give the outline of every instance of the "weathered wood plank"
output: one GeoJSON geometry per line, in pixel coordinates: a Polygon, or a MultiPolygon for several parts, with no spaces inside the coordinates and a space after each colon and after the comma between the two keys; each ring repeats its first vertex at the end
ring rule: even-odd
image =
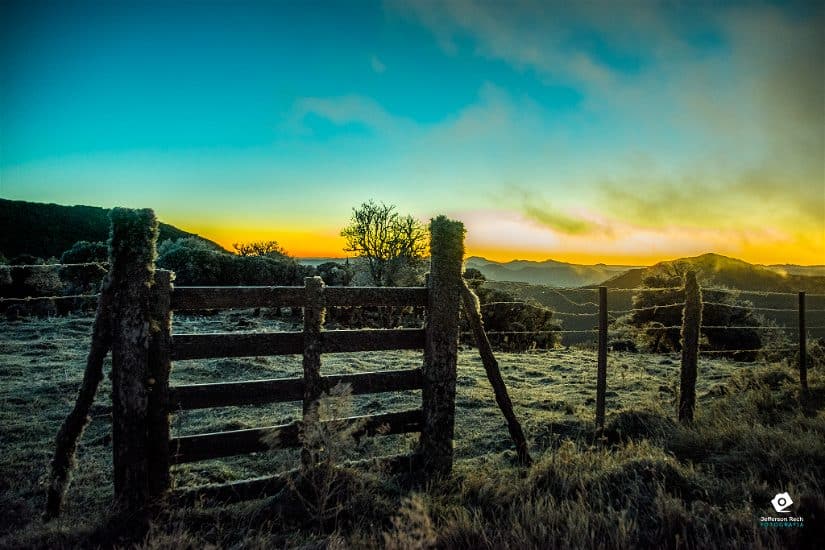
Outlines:
{"type": "Polygon", "coordinates": [[[303,287],[274,286],[237,286],[223,287],[190,286],[186,287],[176,287],[172,295],[172,309],[177,310],[195,310],[267,307],[302,307],[305,302],[305,292],[303,287]]]}
{"type": "Polygon", "coordinates": [[[425,345],[425,334],[423,329],[378,329],[374,330],[343,330],[327,331],[322,333],[323,353],[334,353],[368,351],[414,349],[423,349],[425,345]]]}
{"type": "MultiPolygon", "coordinates": [[[[304,328],[303,326],[304,346],[302,362],[304,380],[302,402],[303,422],[305,427],[311,425],[319,420],[317,408],[317,402],[323,391],[323,387],[320,371],[321,364],[322,342],[321,334],[325,316],[324,299],[324,281],[319,277],[308,277],[304,279],[305,284],[306,304],[303,311],[304,328]]],[[[302,467],[307,468],[313,463],[312,456],[317,449],[313,448],[311,438],[303,438],[301,456],[302,467]]]]}
{"type": "Polygon", "coordinates": [[[171,367],[170,353],[171,345],[171,321],[170,298],[172,287],[172,272],[163,270],[155,270],[155,284],[152,290],[151,307],[150,311],[152,322],[150,328],[148,378],[149,389],[147,415],[148,474],[149,492],[151,497],[160,496],[168,490],[170,485],[169,464],[169,440],[170,436],[169,413],[169,378],[171,367]]]}
{"type": "MultiPolygon", "coordinates": [[[[179,334],[172,336],[172,360],[180,360],[225,357],[237,357],[300,354],[304,352],[304,334],[297,332],[274,332],[270,333],[225,333],[179,334]]],[[[365,330],[358,329],[321,332],[321,353],[333,353],[382,350],[423,349],[425,342],[424,329],[387,329],[365,330]]]]}
{"type": "MultiPolygon", "coordinates": [[[[178,437],[170,440],[170,447],[172,451],[172,461],[177,464],[271,450],[272,446],[262,442],[263,437],[270,440],[277,438],[277,448],[297,448],[301,446],[300,435],[301,422],[296,422],[286,425],[178,437]]],[[[400,434],[420,431],[422,423],[422,411],[418,409],[368,416],[352,417],[344,420],[350,423],[366,421],[365,428],[355,435],[377,435],[379,426],[388,426],[386,431],[381,430],[380,435],[400,434]]]]}
{"type": "Polygon", "coordinates": [[[326,287],[325,292],[325,303],[328,307],[351,306],[428,306],[428,292],[426,287],[326,287]]]}
{"type": "MultiPolygon", "coordinates": [[[[227,406],[252,405],[280,402],[299,401],[303,399],[303,378],[287,378],[237,382],[183,385],[170,388],[169,406],[171,410],[186,410],[227,406]]],[[[322,376],[322,386],[330,388],[340,383],[349,384],[353,395],[421,389],[423,381],[420,368],[400,370],[372,372],[342,375],[322,376]]]]}
{"type": "Polygon", "coordinates": [[[193,334],[177,334],[172,336],[172,360],[196,359],[220,357],[237,357],[300,354],[303,352],[303,334],[299,332],[274,332],[270,333],[215,333],[193,334]]]}
{"type": "Polygon", "coordinates": [[[474,334],[476,342],[488,380],[493,388],[496,401],[507,422],[508,430],[515,445],[521,463],[528,466],[532,464],[532,460],[523,430],[514,412],[512,402],[510,398],[497,361],[493,353],[492,348],[485,332],[480,307],[480,302],[477,296],[465,283],[462,287],[462,298],[466,315],[474,334]]]}
{"type": "Polygon", "coordinates": [[[462,275],[465,230],[462,223],[439,216],[431,221],[430,227],[431,241],[431,268],[428,284],[430,305],[426,322],[426,345],[424,353],[422,400],[424,412],[424,428],[421,434],[420,451],[426,457],[428,474],[448,475],[452,467],[454,448],[454,432],[457,352],[459,333],[459,314],[461,290],[464,286],[462,275]]]}

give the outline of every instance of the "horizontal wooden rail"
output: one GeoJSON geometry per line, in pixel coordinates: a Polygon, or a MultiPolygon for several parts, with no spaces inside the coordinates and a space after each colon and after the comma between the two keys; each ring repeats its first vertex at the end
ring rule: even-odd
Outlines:
{"type": "Polygon", "coordinates": [[[345,306],[428,306],[428,292],[426,287],[337,287],[329,286],[324,289],[325,305],[330,307],[345,306]]]}
{"type": "MultiPolygon", "coordinates": [[[[169,503],[178,506],[191,506],[199,502],[224,503],[238,502],[260,498],[277,494],[289,485],[289,480],[294,479],[300,472],[296,469],[278,474],[222,484],[215,484],[186,488],[181,488],[174,491],[169,495],[169,503]]],[[[361,467],[373,471],[377,470],[392,475],[414,474],[419,471],[423,463],[423,457],[416,454],[386,456],[344,463],[340,467],[361,467]]]]}
{"type": "Polygon", "coordinates": [[[271,333],[215,333],[193,334],[177,334],[172,336],[172,360],[201,359],[205,358],[258,356],[299,354],[303,353],[303,334],[299,332],[273,332],[271,333]]]}
{"type": "MultiPolygon", "coordinates": [[[[236,382],[183,385],[170,388],[169,403],[170,410],[186,410],[227,406],[252,405],[279,402],[298,401],[303,399],[304,378],[289,378],[236,382]]],[[[397,391],[421,389],[423,382],[420,368],[411,369],[328,376],[322,377],[322,381],[329,389],[340,383],[349,384],[353,395],[397,391]]]]}
{"type": "MultiPolygon", "coordinates": [[[[270,333],[224,333],[180,334],[172,336],[172,360],[180,360],[222,357],[240,357],[297,354],[303,353],[303,333],[295,332],[274,332],[270,333]]],[[[364,351],[413,349],[423,349],[425,340],[424,329],[377,329],[375,330],[341,330],[322,332],[322,353],[334,353],[364,351]]]]}
{"type": "Polygon", "coordinates": [[[322,332],[322,353],[333,353],[390,350],[417,349],[423,349],[425,344],[425,329],[385,329],[363,330],[357,329],[355,330],[339,330],[322,332]]]}
{"type": "Polygon", "coordinates": [[[280,286],[237,286],[225,287],[191,286],[187,287],[181,286],[175,288],[172,294],[171,306],[173,310],[193,310],[268,307],[301,307],[305,304],[304,287],[280,286]]]}
{"type": "MultiPolygon", "coordinates": [[[[174,288],[171,304],[172,309],[185,311],[212,309],[268,307],[303,307],[305,303],[305,287],[269,286],[238,286],[230,287],[182,286],[174,288]]],[[[345,306],[428,306],[428,296],[426,287],[326,287],[324,293],[326,306],[332,307],[345,306]]]]}
{"type": "MultiPolygon", "coordinates": [[[[286,425],[204,434],[178,437],[170,439],[170,447],[172,454],[172,462],[177,464],[271,450],[273,448],[297,448],[301,446],[300,435],[301,422],[295,422],[286,425]],[[270,445],[264,442],[263,437],[272,441],[277,440],[277,445],[270,445]]],[[[345,419],[349,424],[366,421],[365,427],[356,435],[377,435],[379,427],[388,426],[387,431],[381,430],[380,435],[399,434],[420,431],[423,423],[423,414],[421,409],[349,418],[345,419]]]]}

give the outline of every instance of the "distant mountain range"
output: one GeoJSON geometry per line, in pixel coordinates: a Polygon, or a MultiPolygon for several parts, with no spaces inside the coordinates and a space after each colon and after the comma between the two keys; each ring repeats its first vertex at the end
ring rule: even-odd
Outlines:
{"type": "Polygon", "coordinates": [[[556,287],[590,287],[604,285],[610,288],[634,288],[640,286],[644,277],[664,272],[677,266],[681,269],[689,267],[696,270],[702,280],[712,284],[750,290],[792,291],[811,289],[825,289],[825,266],[800,266],[787,264],[766,266],[753,264],[713,253],[657,263],[652,266],[632,266],[599,264],[593,265],[581,265],[549,260],[540,262],[520,260],[501,263],[478,257],[471,257],[466,260],[466,267],[478,269],[489,281],[504,281],[556,287]]]}
{"type": "MultiPolygon", "coordinates": [[[[8,260],[23,253],[42,258],[58,257],[76,242],[82,240],[95,242],[108,240],[110,224],[108,209],[86,206],[69,206],[0,199],[0,251],[8,260]]],[[[223,249],[218,244],[168,224],[159,223],[159,242],[169,239],[174,240],[187,237],[195,237],[209,243],[218,249],[223,249]]]]}
{"type": "Polygon", "coordinates": [[[480,257],[468,257],[465,263],[466,267],[478,269],[488,280],[518,282],[560,287],[580,287],[600,283],[610,278],[624,273],[640,266],[610,265],[603,264],[589,265],[580,265],[556,261],[549,259],[541,262],[524,260],[515,260],[503,263],[493,261],[480,257]]]}

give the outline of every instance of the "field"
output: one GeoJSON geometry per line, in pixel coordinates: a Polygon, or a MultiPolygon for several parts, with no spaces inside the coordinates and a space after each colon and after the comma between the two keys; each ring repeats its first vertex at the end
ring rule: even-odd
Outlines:
{"type": "MultiPolygon", "coordinates": [[[[109,521],[112,493],[109,388],[105,378],[78,452],[78,462],[62,519],[46,525],[38,519],[43,509],[46,473],[55,434],[72,404],[82,375],[92,318],[84,315],[2,323],[0,330],[0,449],[0,547],[108,546],[173,547],[235,546],[268,547],[493,547],[799,547],[825,540],[825,377],[820,366],[809,371],[811,394],[801,406],[793,366],[782,363],[741,363],[700,357],[697,420],[690,429],[674,423],[679,372],[679,356],[610,352],[608,365],[607,428],[603,439],[593,439],[596,358],[593,350],[575,348],[497,355],[516,410],[530,441],[535,464],[529,469],[520,468],[476,350],[466,347],[459,351],[455,470],[452,478],[414,489],[376,472],[352,470],[340,502],[341,511],[332,523],[286,514],[277,502],[295,498],[290,494],[233,506],[204,506],[166,511],[137,541],[123,518],[109,521]],[[806,526],[786,529],[760,527],[759,517],[773,513],[770,498],[784,490],[791,494],[806,526]]],[[[177,362],[173,367],[172,384],[300,376],[300,356],[177,362]]],[[[193,411],[173,417],[173,434],[189,434],[285,423],[301,416],[300,403],[193,411]]],[[[179,487],[244,479],[297,467],[298,453],[281,451],[187,465],[174,469],[174,484],[179,487]]],[[[175,332],[289,330],[295,327],[281,318],[238,310],[208,317],[175,317],[175,332]]],[[[329,374],[407,368],[420,365],[420,352],[372,352],[323,356],[322,372],[329,374]]],[[[420,404],[420,392],[354,397],[350,404],[354,414],[399,410],[420,404]]],[[[418,434],[367,439],[342,453],[357,458],[412,450],[418,434]]]]}

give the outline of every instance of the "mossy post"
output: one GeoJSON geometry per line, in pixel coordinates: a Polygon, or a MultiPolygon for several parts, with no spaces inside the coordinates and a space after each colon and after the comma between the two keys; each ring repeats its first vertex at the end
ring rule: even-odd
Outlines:
{"type": "MultiPolygon", "coordinates": [[[[303,336],[304,340],[303,361],[304,386],[303,403],[303,422],[317,421],[317,415],[313,414],[313,408],[317,406],[317,402],[323,390],[323,383],[320,372],[322,344],[322,327],[325,315],[324,283],[320,276],[304,278],[306,303],[304,309],[304,319],[303,336]]],[[[311,467],[312,450],[307,447],[305,441],[301,456],[303,468],[311,467]]]]}
{"type": "Polygon", "coordinates": [[[439,216],[430,222],[431,248],[431,267],[428,280],[429,304],[426,326],[422,397],[424,424],[421,434],[420,447],[428,474],[448,474],[452,468],[453,454],[457,351],[459,332],[459,312],[463,282],[461,273],[464,251],[464,227],[462,223],[439,216]]]}
{"type": "Polygon", "coordinates": [[[678,416],[679,422],[688,423],[693,422],[696,397],[696,387],[700,328],[701,324],[702,306],[701,290],[697,281],[695,272],[690,271],[685,274],[685,300],[681,332],[681,373],[678,416]]]}
{"type": "Polygon", "coordinates": [[[89,414],[98,386],[103,377],[103,362],[111,346],[111,280],[107,274],[101,284],[97,312],[92,331],[92,339],[82,383],[74,407],[64,421],[57,435],[54,455],[50,465],[50,481],[48,485],[46,511],[43,518],[47,521],[60,516],[64,496],[69,483],[70,473],[76,462],[75,454],[78,440],[90,419],[89,414]]]}
{"type": "Polygon", "coordinates": [[[111,212],[110,275],[112,290],[112,372],[114,493],[118,505],[124,512],[137,512],[144,509],[149,498],[148,466],[149,444],[147,436],[147,410],[149,395],[149,383],[150,302],[154,280],[155,247],[158,233],[158,224],[152,209],[136,210],[116,208],[111,212]]]}
{"type": "Polygon", "coordinates": [[[150,305],[151,319],[150,330],[148,384],[149,390],[147,415],[148,473],[149,495],[154,499],[161,496],[169,489],[170,483],[169,467],[170,463],[170,427],[168,401],[169,397],[169,378],[171,367],[171,298],[173,273],[165,270],[156,270],[150,305]]]}

